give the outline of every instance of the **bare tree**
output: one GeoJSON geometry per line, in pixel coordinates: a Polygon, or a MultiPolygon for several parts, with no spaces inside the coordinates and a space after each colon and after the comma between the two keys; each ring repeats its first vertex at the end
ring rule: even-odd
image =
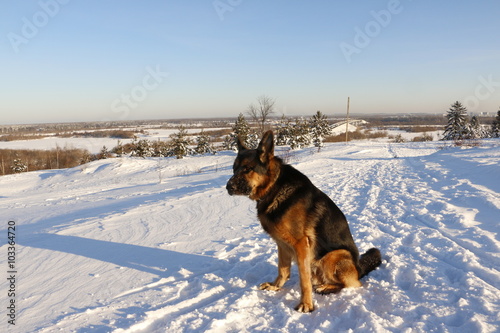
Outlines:
{"type": "Polygon", "coordinates": [[[248,106],[247,112],[258,125],[259,127],[259,131],[261,135],[265,132],[265,124],[268,119],[270,115],[274,113],[274,108],[275,100],[266,95],[262,95],[257,98],[257,105],[253,104],[253,103],[248,106]]]}

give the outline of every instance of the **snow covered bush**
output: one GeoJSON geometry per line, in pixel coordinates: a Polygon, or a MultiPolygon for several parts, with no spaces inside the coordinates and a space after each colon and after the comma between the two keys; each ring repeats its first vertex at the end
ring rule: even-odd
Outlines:
{"type": "Polygon", "coordinates": [[[297,149],[306,147],[311,145],[312,140],[308,122],[302,118],[297,118],[292,128],[291,138],[289,144],[292,149],[297,149]]]}
{"type": "Polygon", "coordinates": [[[230,133],[230,134],[225,136],[222,143],[222,149],[225,150],[237,150],[237,137],[235,133],[230,133]]]}
{"type": "Polygon", "coordinates": [[[101,148],[101,149],[99,153],[96,155],[97,159],[106,159],[111,156],[110,153],[105,145],[101,148]]]}
{"type": "Polygon", "coordinates": [[[112,153],[115,153],[117,157],[122,157],[120,156],[124,155],[124,147],[121,141],[119,140],[118,139],[117,145],[112,149],[112,153]]]}
{"type": "Polygon", "coordinates": [[[290,119],[285,117],[285,115],[283,115],[280,120],[280,121],[276,126],[275,135],[276,145],[278,146],[282,146],[289,145],[292,137],[293,130],[293,126],[291,123],[290,119]]]}
{"type": "Polygon", "coordinates": [[[193,154],[193,150],[188,146],[191,144],[191,141],[187,135],[186,129],[182,125],[177,132],[170,135],[172,147],[172,153],[177,159],[181,159],[185,156],[193,154]]]}
{"type": "Polygon", "coordinates": [[[142,139],[137,142],[135,142],[135,148],[132,152],[131,156],[136,156],[145,158],[146,157],[150,157],[154,156],[154,150],[152,146],[150,141],[146,139],[142,139]]]}
{"type": "Polygon", "coordinates": [[[424,132],[422,135],[414,137],[412,140],[412,142],[418,142],[433,141],[433,136],[431,134],[424,132]]]}
{"type": "Polygon", "coordinates": [[[395,135],[392,141],[392,142],[397,143],[402,143],[406,142],[406,139],[400,134],[396,134],[398,135],[395,135]]]}
{"type": "Polygon", "coordinates": [[[489,135],[490,137],[495,138],[500,138],[500,109],[497,113],[495,120],[493,121],[489,135]]]}
{"type": "Polygon", "coordinates": [[[23,162],[20,158],[15,158],[17,159],[14,159],[12,164],[11,169],[13,173],[18,173],[25,172],[29,169],[28,168],[27,164],[23,162]]]}
{"type": "Polygon", "coordinates": [[[249,133],[245,142],[246,147],[250,149],[255,149],[257,148],[260,141],[260,137],[254,132],[250,133],[249,133]]]}
{"type": "Polygon", "coordinates": [[[473,116],[470,121],[470,122],[467,127],[467,131],[466,136],[469,139],[479,139],[484,138],[488,136],[487,132],[484,130],[479,121],[478,117],[474,116],[473,116]]]}
{"type": "Polygon", "coordinates": [[[197,144],[195,151],[198,154],[204,155],[205,154],[215,154],[215,150],[214,149],[210,143],[209,137],[202,131],[198,137],[196,138],[197,144]]]}
{"type": "Polygon", "coordinates": [[[159,139],[150,143],[153,151],[153,157],[169,157],[173,156],[173,153],[169,142],[163,141],[159,139]]]}

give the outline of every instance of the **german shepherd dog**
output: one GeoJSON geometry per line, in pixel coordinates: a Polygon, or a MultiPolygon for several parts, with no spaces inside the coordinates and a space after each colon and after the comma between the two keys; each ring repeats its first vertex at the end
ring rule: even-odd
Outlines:
{"type": "Polygon", "coordinates": [[[314,310],[312,295],[313,290],[320,294],[338,293],[344,287],[361,287],[360,279],[381,264],[381,252],[374,247],[360,257],[352,236],[345,216],[330,198],[311,183],[306,176],[274,155],[274,144],[272,131],[268,131],[264,135],[257,149],[247,149],[238,138],[238,154],[233,166],[233,176],[229,179],[226,188],[230,195],[244,195],[257,202],[257,214],[263,228],[276,242],[278,249],[278,277],[272,282],[265,282],[258,287],[262,290],[279,290],[289,278],[292,259],[297,262],[300,276],[301,300],[295,309],[300,312],[310,312],[314,310]]]}

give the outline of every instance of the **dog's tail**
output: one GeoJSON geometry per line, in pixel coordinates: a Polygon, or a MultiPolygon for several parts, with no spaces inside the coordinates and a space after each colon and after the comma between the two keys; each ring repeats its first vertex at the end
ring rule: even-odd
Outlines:
{"type": "Polygon", "coordinates": [[[367,252],[360,256],[359,260],[360,274],[360,279],[376,268],[380,265],[382,261],[381,257],[381,253],[379,249],[375,248],[370,248],[367,252]]]}

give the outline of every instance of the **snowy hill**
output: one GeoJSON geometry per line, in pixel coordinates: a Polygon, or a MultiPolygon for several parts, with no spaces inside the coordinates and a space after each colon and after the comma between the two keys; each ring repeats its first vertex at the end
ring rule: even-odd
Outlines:
{"type": "Polygon", "coordinates": [[[224,190],[235,154],[230,152],[204,157],[190,157],[182,160],[118,158],[98,161],[72,169],[39,171],[0,177],[0,206],[3,214],[1,267],[6,271],[8,221],[16,221],[16,262],[16,326],[8,325],[4,310],[9,305],[6,291],[11,283],[4,278],[1,283],[2,332],[345,332],[498,332],[500,325],[500,235],[500,146],[498,141],[487,140],[479,147],[467,149],[444,147],[442,142],[393,144],[369,141],[327,145],[319,154],[313,149],[298,151],[287,157],[290,163],[310,177],[315,184],[332,198],[347,216],[356,242],[362,252],[373,246],[380,248],[384,258],[382,266],[363,280],[363,288],[345,289],[338,295],[313,295],[317,310],[310,314],[301,314],[294,311],[300,292],[295,264],[290,279],[280,292],[257,291],[256,285],[275,278],[277,261],[276,246],[262,230],[256,218],[255,204],[245,197],[230,197],[224,190]]]}

